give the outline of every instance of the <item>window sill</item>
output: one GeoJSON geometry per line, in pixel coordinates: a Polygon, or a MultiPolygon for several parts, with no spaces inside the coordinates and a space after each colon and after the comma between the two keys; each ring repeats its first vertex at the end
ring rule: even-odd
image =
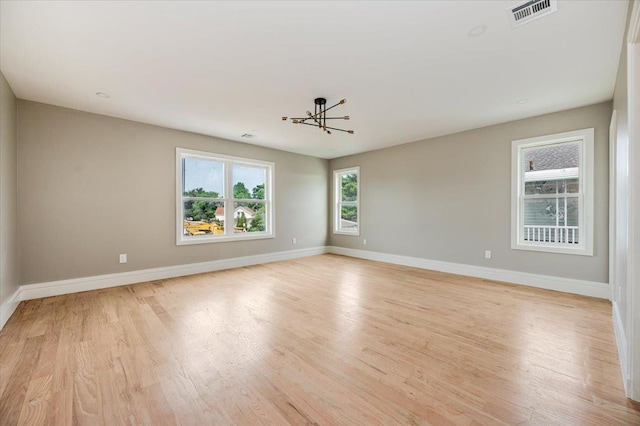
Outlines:
{"type": "Polygon", "coordinates": [[[192,237],[188,239],[180,238],[176,243],[177,246],[186,245],[201,244],[216,243],[238,241],[242,241],[264,239],[271,239],[275,238],[275,234],[269,234],[263,233],[257,234],[247,235],[247,234],[235,236],[221,236],[217,237],[209,236],[200,236],[192,237]]]}
{"type": "Polygon", "coordinates": [[[568,246],[555,246],[540,244],[536,244],[518,243],[511,246],[511,249],[519,250],[543,252],[561,254],[579,255],[586,256],[593,256],[593,250],[586,248],[583,246],[574,247],[568,246]]]}
{"type": "Polygon", "coordinates": [[[360,235],[359,231],[352,232],[346,231],[339,231],[335,230],[334,229],[333,234],[340,235],[358,236],[360,235]]]}

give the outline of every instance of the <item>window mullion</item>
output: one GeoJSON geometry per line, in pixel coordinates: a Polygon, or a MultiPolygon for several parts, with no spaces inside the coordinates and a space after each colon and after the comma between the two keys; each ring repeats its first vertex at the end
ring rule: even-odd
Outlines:
{"type": "Polygon", "coordinates": [[[518,202],[518,234],[519,232],[518,239],[519,242],[524,242],[525,238],[524,215],[524,202],[526,197],[524,195],[520,195],[518,202]]]}
{"type": "Polygon", "coordinates": [[[213,203],[221,201],[221,198],[201,197],[182,197],[182,201],[184,202],[189,201],[204,201],[213,203]]]}
{"type": "Polygon", "coordinates": [[[224,174],[225,200],[224,204],[225,218],[225,224],[224,228],[225,236],[229,236],[233,235],[233,228],[235,224],[233,222],[233,215],[234,211],[233,200],[232,168],[230,162],[224,162],[224,174]]]}

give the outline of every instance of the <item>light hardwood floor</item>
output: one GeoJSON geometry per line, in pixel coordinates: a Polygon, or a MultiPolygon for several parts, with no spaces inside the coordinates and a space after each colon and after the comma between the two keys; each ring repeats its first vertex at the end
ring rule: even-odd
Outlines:
{"type": "Polygon", "coordinates": [[[640,424],[640,406],[630,403],[624,396],[608,301],[331,255],[321,256],[23,302],[0,334],[0,421],[2,425],[240,424],[366,424],[559,424],[563,425],[640,424]]]}

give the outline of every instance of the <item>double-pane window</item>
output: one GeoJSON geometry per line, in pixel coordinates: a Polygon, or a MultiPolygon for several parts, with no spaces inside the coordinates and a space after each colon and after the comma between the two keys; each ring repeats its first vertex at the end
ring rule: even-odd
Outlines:
{"type": "Polygon", "coordinates": [[[226,241],[240,239],[268,238],[273,236],[273,199],[272,195],[273,163],[226,156],[178,148],[176,153],[177,183],[177,244],[187,244],[226,241]]]}
{"type": "Polygon", "coordinates": [[[345,234],[359,235],[359,194],[360,190],[359,181],[359,167],[344,169],[334,171],[334,233],[345,234]]]}
{"type": "Polygon", "coordinates": [[[514,166],[512,205],[512,248],[592,255],[593,213],[593,128],[584,130],[536,138],[514,141],[512,151],[514,166]]]}

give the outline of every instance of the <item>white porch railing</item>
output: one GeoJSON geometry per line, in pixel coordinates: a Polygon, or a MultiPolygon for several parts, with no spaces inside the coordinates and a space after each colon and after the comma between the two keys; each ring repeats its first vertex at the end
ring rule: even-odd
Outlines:
{"type": "Polygon", "coordinates": [[[565,244],[578,244],[578,237],[579,235],[577,226],[548,226],[526,225],[524,227],[524,240],[532,242],[543,242],[565,244]]]}

